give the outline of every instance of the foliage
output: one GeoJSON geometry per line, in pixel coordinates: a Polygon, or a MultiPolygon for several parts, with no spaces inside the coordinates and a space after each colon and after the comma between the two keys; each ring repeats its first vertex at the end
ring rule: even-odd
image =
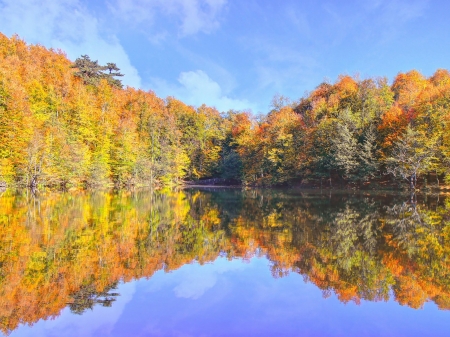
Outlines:
{"type": "Polygon", "coordinates": [[[408,126],[403,137],[398,140],[394,145],[392,152],[392,156],[386,159],[387,167],[387,172],[396,177],[398,176],[410,182],[410,187],[414,190],[417,178],[420,173],[425,172],[429,167],[431,165],[436,147],[435,141],[427,139],[419,134],[409,126],[408,126]]]}
{"type": "Polygon", "coordinates": [[[107,63],[106,67],[98,64],[98,61],[92,61],[88,55],[82,55],[81,57],[76,59],[74,63],[71,67],[79,70],[74,73],[74,76],[81,78],[85,84],[97,85],[101,79],[106,79],[110,85],[120,88],[123,88],[120,80],[113,78],[119,76],[125,76],[118,71],[121,70],[117,67],[115,63],[107,63]]]}
{"type": "Polygon", "coordinates": [[[388,176],[393,180],[399,176],[409,180],[411,188],[415,188],[416,180],[433,175],[436,182],[445,177],[450,181],[450,76],[447,70],[438,70],[428,79],[415,70],[397,75],[390,87],[386,78],[362,79],[346,75],[338,77],[336,83],[323,83],[296,102],[278,94],[273,98],[269,113],[257,118],[247,111],[220,112],[205,105],[198,107],[189,106],[173,97],[161,99],[153,93],[122,86],[117,77],[123,76],[113,62],[103,66],[84,54],[73,63],[60,51],[48,50],[38,45],[28,45],[17,37],[8,38],[0,34],[0,183],[13,185],[84,186],[109,185],[122,186],[145,185],[175,185],[187,180],[218,178],[236,179],[250,185],[285,185],[294,182],[319,184],[325,179],[331,183],[368,184],[388,176]]]}
{"type": "Polygon", "coordinates": [[[146,92],[128,87],[124,89],[116,77],[121,75],[116,65],[111,62],[104,66],[84,55],[72,64],[62,52],[56,52],[37,45],[28,45],[17,37],[9,38],[0,34],[0,183],[35,187],[39,185],[56,186],[83,186],[114,185],[118,187],[136,185],[180,184],[183,179],[207,178],[221,174],[221,154],[226,131],[225,122],[216,109],[204,106],[197,108],[190,107],[173,98],[163,100],[150,91],[146,92]]]}

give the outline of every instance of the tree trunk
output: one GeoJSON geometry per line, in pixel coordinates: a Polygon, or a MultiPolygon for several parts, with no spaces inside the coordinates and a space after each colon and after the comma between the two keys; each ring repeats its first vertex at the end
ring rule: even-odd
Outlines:
{"type": "Polygon", "coordinates": [[[330,185],[330,189],[332,186],[332,181],[331,174],[331,170],[330,169],[329,174],[330,178],[329,176],[330,185]]]}
{"type": "Polygon", "coordinates": [[[31,188],[33,189],[37,187],[37,177],[35,174],[32,178],[30,185],[31,188]]]}
{"type": "Polygon", "coordinates": [[[437,185],[439,189],[439,179],[437,170],[436,169],[436,173],[437,185]]]}

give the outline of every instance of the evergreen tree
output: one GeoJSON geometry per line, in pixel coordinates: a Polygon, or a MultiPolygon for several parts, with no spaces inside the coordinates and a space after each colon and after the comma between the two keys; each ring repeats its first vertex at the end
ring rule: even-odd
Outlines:
{"type": "Polygon", "coordinates": [[[115,77],[125,76],[118,71],[121,70],[117,67],[115,63],[109,63],[105,66],[99,65],[98,61],[92,61],[88,55],[82,55],[81,57],[76,59],[72,67],[78,69],[73,75],[81,78],[85,84],[97,85],[101,79],[106,79],[110,85],[115,87],[122,88],[122,84],[120,80],[116,79],[115,77]]]}
{"type": "Polygon", "coordinates": [[[353,135],[345,124],[337,123],[336,128],[336,133],[332,139],[332,145],[333,157],[335,165],[337,169],[343,172],[346,177],[351,177],[357,169],[359,165],[357,158],[358,151],[358,147],[357,142],[353,135]]]}
{"type": "Polygon", "coordinates": [[[376,132],[374,126],[370,125],[365,131],[363,135],[363,140],[362,144],[359,144],[358,153],[358,158],[360,162],[358,176],[363,180],[370,180],[368,179],[373,178],[377,175],[379,168],[379,163],[378,159],[376,155],[377,148],[376,144],[376,132]]]}

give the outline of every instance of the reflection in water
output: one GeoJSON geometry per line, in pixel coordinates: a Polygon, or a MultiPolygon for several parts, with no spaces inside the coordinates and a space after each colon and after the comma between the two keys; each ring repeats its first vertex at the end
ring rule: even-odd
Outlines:
{"type": "Polygon", "coordinates": [[[22,323],[31,324],[42,318],[56,317],[67,305],[73,313],[81,314],[96,305],[111,306],[119,295],[115,289],[118,283],[151,276],[158,270],[170,271],[193,261],[204,263],[220,257],[249,259],[255,256],[265,256],[271,261],[272,275],[277,278],[295,272],[321,289],[325,297],[334,293],[342,302],[366,300],[374,301],[387,300],[393,296],[398,303],[419,309],[427,301],[434,301],[440,309],[450,309],[450,200],[427,195],[412,204],[407,196],[391,196],[376,194],[349,194],[339,193],[323,195],[318,192],[214,190],[185,190],[174,192],[148,192],[45,193],[34,197],[25,191],[17,193],[6,191],[0,198],[0,329],[6,334],[22,323]]]}

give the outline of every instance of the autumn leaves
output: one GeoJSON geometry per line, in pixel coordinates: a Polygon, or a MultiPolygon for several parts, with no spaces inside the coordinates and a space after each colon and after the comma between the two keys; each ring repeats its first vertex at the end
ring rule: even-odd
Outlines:
{"type": "Polygon", "coordinates": [[[449,175],[450,143],[449,132],[450,73],[441,69],[428,79],[416,71],[399,74],[390,86],[384,78],[362,80],[343,75],[334,83],[323,83],[295,103],[281,98],[267,115],[256,117],[245,111],[220,112],[204,105],[194,108],[172,97],[161,99],[153,93],[127,87],[123,90],[117,77],[122,75],[114,63],[103,67],[85,55],[72,63],[62,53],[27,44],[16,37],[10,39],[0,34],[0,181],[4,184],[26,186],[44,185],[57,187],[80,186],[88,187],[114,185],[118,187],[142,185],[175,185],[187,180],[218,177],[239,180],[248,185],[274,185],[299,183],[320,186],[350,185],[359,186],[372,182],[406,180],[404,186],[414,188],[427,180],[436,184],[449,175]]]}

